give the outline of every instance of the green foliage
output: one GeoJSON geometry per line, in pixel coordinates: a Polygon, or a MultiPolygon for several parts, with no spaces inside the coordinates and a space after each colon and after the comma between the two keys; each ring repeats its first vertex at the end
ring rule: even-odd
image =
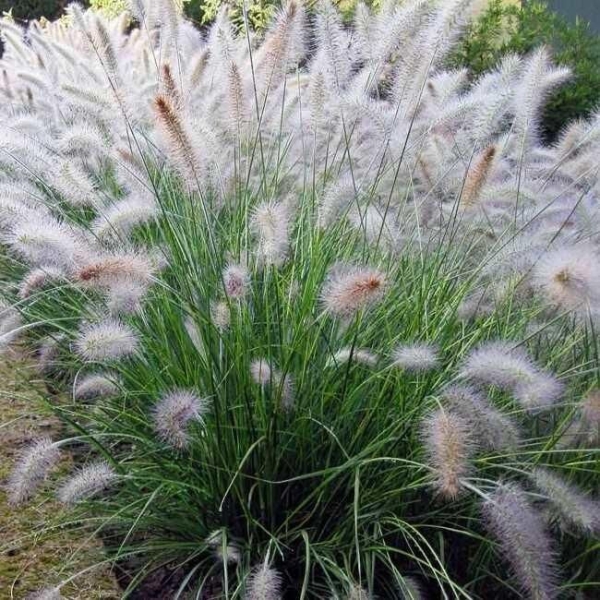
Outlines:
{"type": "Polygon", "coordinates": [[[90,5],[93,9],[103,12],[106,16],[113,17],[118,15],[122,12],[127,9],[127,4],[126,0],[91,0],[90,5]]]}
{"type": "Polygon", "coordinates": [[[16,2],[13,0],[0,0],[0,14],[5,12],[11,14],[14,19],[37,19],[43,17],[53,19],[60,16],[67,3],[63,0],[20,0],[16,2]]]}
{"type": "Polygon", "coordinates": [[[555,92],[548,100],[543,115],[543,134],[549,140],[553,140],[566,124],[574,119],[588,116],[600,102],[600,37],[591,32],[587,23],[579,21],[572,25],[541,2],[527,3],[522,7],[493,0],[488,8],[470,28],[462,43],[452,57],[453,65],[467,65],[476,76],[495,66],[502,56],[508,53],[524,54],[541,45],[548,45],[552,50],[554,59],[558,64],[569,67],[573,73],[572,81],[555,92]]]}

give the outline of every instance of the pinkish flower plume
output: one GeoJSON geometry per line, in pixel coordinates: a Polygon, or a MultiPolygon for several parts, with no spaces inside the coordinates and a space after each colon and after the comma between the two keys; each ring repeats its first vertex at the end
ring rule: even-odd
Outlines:
{"type": "Polygon", "coordinates": [[[235,544],[227,543],[224,549],[223,541],[224,535],[222,530],[217,530],[209,535],[206,541],[207,545],[213,549],[217,557],[220,561],[233,564],[238,564],[241,560],[241,556],[240,549],[235,544]]]}
{"type": "Polygon", "coordinates": [[[281,394],[281,405],[286,410],[293,408],[294,402],[294,387],[292,378],[289,374],[284,376],[280,370],[272,365],[265,359],[256,359],[251,362],[250,371],[253,381],[262,387],[272,386],[273,390],[280,390],[281,394]]]}
{"type": "Polygon", "coordinates": [[[47,477],[49,473],[57,464],[61,456],[59,448],[48,438],[43,438],[33,443],[24,450],[19,457],[9,477],[7,486],[9,502],[14,505],[18,505],[30,499],[47,477]]]}
{"type": "Polygon", "coordinates": [[[76,350],[80,357],[88,361],[96,361],[100,362],[121,359],[132,355],[136,352],[138,344],[137,336],[130,327],[121,322],[114,319],[110,319],[100,323],[88,325],[83,328],[75,345],[76,350]]]}
{"type": "Polygon", "coordinates": [[[194,422],[203,422],[203,418],[207,414],[209,406],[207,400],[200,398],[195,392],[187,390],[174,390],[164,395],[154,407],[153,415],[154,428],[161,440],[178,449],[184,449],[189,444],[189,426],[194,422]]]}
{"type": "Polygon", "coordinates": [[[477,438],[478,444],[483,448],[494,451],[516,448],[519,443],[519,431],[515,423],[506,415],[492,405],[490,401],[475,389],[468,386],[455,385],[445,388],[442,393],[442,399],[448,404],[450,409],[463,418],[469,425],[469,429],[477,438]]]}
{"type": "Polygon", "coordinates": [[[436,347],[430,344],[420,343],[400,345],[394,350],[392,360],[392,365],[410,372],[423,372],[435,369],[439,366],[439,360],[438,351],[436,347]]]}
{"type": "Polygon", "coordinates": [[[223,273],[223,278],[226,295],[233,300],[240,300],[245,297],[249,290],[250,282],[250,278],[248,270],[245,266],[230,264],[225,269],[223,273]]]}
{"type": "Polygon", "coordinates": [[[120,388],[118,377],[113,374],[91,374],[78,379],[73,391],[74,399],[78,401],[84,401],[95,400],[101,398],[108,398],[119,394],[120,388]]]}
{"type": "Polygon", "coordinates": [[[71,505],[98,495],[108,488],[118,479],[118,475],[110,465],[104,461],[100,461],[86,466],[81,469],[64,482],[58,490],[57,495],[60,502],[64,504],[71,505]]]}
{"type": "Polygon", "coordinates": [[[263,202],[254,209],[251,222],[252,227],[257,236],[259,245],[257,253],[260,264],[281,266],[287,258],[289,243],[289,235],[290,219],[287,206],[280,202],[263,202]]]}
{"type": "Polygon", "coordinates": [[[600,532],[600,503],[591,499],[573,485],[566,482],[559,476],[546,469],[536,468],[531,475],[532,479],[536,486],[547,498],[562,522],[571,526],[587,535],[594,536],[600,532]]]}
{"type": "Polygon", "coordinates": [[[489,531],[499,540],[503,554],[513,570],[516,580],[522,589],[525,597],[537,600],[553,600],[559,595],[555,583],[557,579],[557,567],[555,555],[551,540],[545,529],[542,514],[531,506],[524,491],[517,484],[507,483],[498,486],[482,507],[489,531]]]}
{"type": "Polygon", "coordinates": [[[467,477],[471,469],[469,461],[474,449],[469,433],[469,424],[456,414],[441,409],[437,409],[426,417],[423,426],[423,434],[425,447],[429,462],[435,477],[434,486],[439,495],[448,500],[453,500],[463,492],[462,481],[467,477]]]}
{"type": "Polygon", "coordinates": [[[374,367],[378,361],[377,355],[367,349],[357,348],[344,348],[339,350],[331,357],[326,361],[326,366],[331,367],[341,366],[350,361],[370,367],[374,367]]]}
{"type": "Polygon", "coordinates": [[[26,600],[65,600],[64,596],[62,596],[60,592],[60,588],[57,587],[53,588],[46,588],[30,594],[26,598],[26,600]]]}
{"type": "Polygon", "coordinates": [[[567,311],[572,311],[585,318],[589,315],[593,318],[600,316],[600,256],[593,246],[586,244],[581,244],[573,246],[567,246],[550,251],[544,254],[535,266],[532,277],[533,287],[538,290],[541,299],[551,306],[567,311]]]}
{"type": "Polygon", "coordinates": [[[29,297],[35,292],[52,283],[55,284],[65,279],[64,273],[59,269],[52,267],[43,267],[34,269],[28,272],[21,283],[19,291],[19,296],[21,299],[25,299],[29,297]]]}
{"type": "Polygon", "coordinates": [[[325,311],[332,315],[346,319],[351,317],[361,310],[370,308],[382,299],[386,284],[386,277],[381,271],[370,268],[345,267],[336,269],[332,272],[325,283],[321,296],[325,311]]]}
{"type": "Polygon", "coordinates": [[[509,344],[493,342],[485,344],[471,352],[464,362],[460,375],[464,378],[486,384],[494,385],[504,390],[512,392],[515,398],[528,410],[538,410],[552,405],[561,395],[563,391],[563,386],[555,377],[536,366],[522,349],[513,347],[509,344]]]}
{"type": "Polygon", "coordinates": [[[246,584],[246,591],[244,595],[244,600],[281,600],[282,596],[281,588],[282,586],[281,577],[277,571],[269,566],[265,563],[255,568],[249,577],[246,584]]]}

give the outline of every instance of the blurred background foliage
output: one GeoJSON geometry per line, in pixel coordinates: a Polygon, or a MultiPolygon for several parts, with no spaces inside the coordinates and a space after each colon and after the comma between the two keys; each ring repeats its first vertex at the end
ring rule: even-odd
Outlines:
{"type": "Polygon", "coordinates": [[[489,6],[468,29],[451,60],[454,66],[468,66],[474,77],[496,65],[502,56],[508,53],[524,54],[543,44],[551,49],[555,62],[571,69],[573,74],[571,81],[554,92],[547,102],[543,116],[543,134],[547,141],[554,140],[565,124],[574,119],[588,116],[600,105],[600,37],[592,32],[588,23],[580,20],[572,23],[548,8],[546,4],[538,1],[528,2],[521,7],[498,0],[491,0],[489,6]]]}
{"type": "MultiPolygon", "coordinates": [[[[583,21],[570,22],[550,9],[542,2],[534,1],[521,4],[502,0],[491,0],[467,29],[451,60],[451,67],[468,67],[474,77],[491,68],[507,53],[524,54],[543,44],[552,49],[555,62],[570,67],[573,73],[572,80],[553,94],[548,100],[544,113],[542,127],[546,141],[554,140],[565,124],[574,119],[590,115],[600,105],[600,37],[591,31],[588,23],[583,21]]],[[[16,19],[57,18],[63,11],[69,0],[0,0],[0,12],[9,12],[16,19]]],[[[188,17],[200,26],[209,24],[215,17],[224,0],[180,0],[188,17]]],[[[256,31],[263,31],[280,4],[281,0],[250,0],[247,4],[248,21],[256,31]]],[[[126,0],[87,0],[88,5],[113,17],[126,8],[126,0]]],[[[236,24],[243,25],[242,7],[244,0],[229,0],[230,12],[236,24]]],[[[347,20],[351,19],[357,0],[337,0],[336,4],[340,7],[347,20]]],[[[376,8],[380,0],[367,0],[368,4],[376,8]]],[[[310,7],[317,0],[308,0],[310,7]]]]}

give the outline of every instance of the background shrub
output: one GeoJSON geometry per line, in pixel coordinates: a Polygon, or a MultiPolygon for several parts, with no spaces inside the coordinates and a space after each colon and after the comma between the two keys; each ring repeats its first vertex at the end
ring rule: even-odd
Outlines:
{"type": "Polygon", "coordinates": [[[67,4],[67,0],[20,0],[16,2],[13,0],[0,0],[0,14],[4,12],[10,12],[15,19],[36,19],[41,17],[45,17],[49,19],[53,19],[59,16],[62,12],[67,4]]]}
{"type": "Polygon", "coordinates": [[[500,0],[493,0],[488,8],[470,28],[452,58],[452,63],[457,66],[466,65],[476,76],[495,66],[503,56],[509,53],[525,54],[542,45],[547,45],[552,49],[554,61],[570,68],[573,73],[572,81],[556,90],[549,98],[542,115],[543,133],[547,140],[553,140],[569,120],[589,116],[600,101],[600,37],[591,32],[588,23],[581,21],[572,24],[540,2],[527,3],[522,7],[505,3],[500,0]]]}

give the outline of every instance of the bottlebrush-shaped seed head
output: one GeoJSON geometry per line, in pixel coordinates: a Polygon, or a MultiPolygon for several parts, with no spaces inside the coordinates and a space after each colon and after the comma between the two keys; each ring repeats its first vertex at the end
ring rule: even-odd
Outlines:
{"type": "Polygon", "coordinates": [[[129,326],[115,319],[109,319],[102,322],[84,326],[75,344],[76,351],[80,357],[87,361],[99,361],[97,362],[116,360],[131,356],[136,352],[138,345],[138,337],[129,326]]]}
{"type": "Polygon", "coordinates": [[[226,295],[233,300],[240,300],[245,297],[249,290],[250,282],[250,278],[248,270],[245,266],[241,265],[230,264],[223,270],[223,279],[226,295]]]}
{"type": "Polygon", "coordinates": [[[277,371],[274,372],[269,362],[265,359],[256,359],[251,362],[250,369],[251,376],[255,383],[261,386],[268,386],[274,379],[274,375],[276,375],[277,371]]]}
{"type": "Polygon", "coordinates": [[[513,389],[517,384],[532,381],[536,373],[534,365],[522,350],[513,348],[510,344],[499,342],[490,342],[481,345],[470,353],[462,365],[461,376],[474,381],[494,385],[503,389],[513,389]]]}
{"type": "Polygon", "coordinates": [[[362,586],[356,583],[351,585],[345,600],[374,600],[373,596],[362,586]]]}
{"type": "Polygon", "coordinates": [[[392,358],[392,365],[410,372],[423,372],[435,369],[439,366],[439,360],[438,351],[436,347],[430,344],[420,343],[400,345],[394,350],[392,358]]]}
{"type": "Polygon", "coordinates": [[[331,272],[323,288],[321,296],[323,306],[326,312],[334,316],[346,319],[353,316],[362,310],[370,308],[382,299],[386,285],[386,276],[379,270],[365,267],[361,268],[355,267],[341,267],[331,272]]]}
{"type": "Polygon", "coordinates": [[[513,390],[513,394],[515,398],[523,407],[532,412],[537,412],[538,410],[551,407],[563,394],[564,390],[564,385],[552,375],[541,371],[536,373],[532,380],[517,384],[513,390]]]}
{"type": "Polygon", "coordinates": [[[65,600],[64,596],[62,596],[60,592],[60,588],[57,587],[53,588],[46,588],[33,593],[27,596],[25,600],[65,600]]]}
{"type": "Polygon", "coordinates": [[[42,340],[38,348],[37,361],[37,369],[39,373],[48,374],[57,366],[60,354],[60,343],[63,339],[62,335],[55,337],[47,337],[42,340]]]}
{"type": "Polygon", "coordinates": [[[29,297],[35,292],[51,283],[59,283],[60,281],[66,279],[64,273],[59,269],[52,267],[43,267],[30,270],[22,281],[19,290],[19,296],[21,299],[25,299],[29,297]]]}
{"type": "Polygon", "coordinates": [[[377,355],[367,349],[359,348],[344,348],[337,351],[333,356],[329,357],[326,363],[326,367],[334,367],[341,366],[350,361],[369,367],[374,367],[378,361],[377,355]]]}
{"type": "Polygon", "coordinates": [[[231,310],[229,304],[225,301],[217,301],[211,303],[211,311],[210,311],[212,322],[219,331],[223,332],[229,327],[231,320],[231,310]]]}
{"type": "Polygon", "coordinates": [[[251,376],[254,382],[262,387],[271,386],[271,390],[279,390],[281,394],[281,405],[284,410],[289,410],[293,408],[294,404],[294,388],[292,376],[289,374],[285,375],[276,367],[271,364],[265,359],[256,359],[251,362],[250,369],[251,376]]]}
{"type": "Polygon", "coordinates": [[[424,600],[425,596],[421,585],[417,579],[411,576],[405,576],[399,584],[400,600],[424,600]]]}
{"type": "Polygon", "coordinates": [[[270,567],[265,563],[254,568],[246,583],[246,590],[244,596],[244,600],[279,600],[283,597],[281,591],[282,585],[281,576],[276,570],[270,567]]]}
{"type": "Polygon", "coordinates": [[[104,461],[100,461],[83,467],[63,483],[56,494],[60,502],[67,505],[72,505],[84,500],[89,499],[98,495],[110,487],[118,479],[118,475],[114,469],[109,464],[104,461]]]}
{"type": "Polygon", "coordinates": [[[130,253],[132,254],[114,254],[95,259],[83,265],[76,274],[77,280],[86,286],[98,288],[110,288],[116,285],[131,285],[146,286],[150,284],[153,274],[156,269],[152,261],[142,255],[130,253]]]}
{"type": "Polygon", "coordinates": [[[218,559],[223,562],[237,564],[241,561],[241,554],[239,549],[235,544],[227,543],[224,548],[224,535],[222,530],[216,530],[207,537],[206,544],[213,549],[218,559]]]}
{"type": "Polygon", "coordinates": [[[561,521],[590,536],[595,535],[600,532],[600,503],[591,499],[571,484],[567,483],[559,476],[546,469],[536,468],[531,475],[533,481],[537,488],[546,496],[558,515],[561,521]]]}
{"type": "Polygon", "coordinates": [[[513,347],[506,343],[493,342],[484,344],[471,352],[463,363],[460,376],[476,382],[494,385],[504,390],[512,392],[513,396],[525,409],[534,411],[552,405],[561,395],[563,391],[563,386],[554,376],[536,366],[522,349],[513,347]]]}
{"type": "Polygon", "coordinates": [[[558,569],[552,541],[545,529],[542,514],[530,504],[524,491],[517,484],[507,483],[497,487],[482,507],[487,527],[499,542],[504,556],[513,569],[517,581],[527,597],[538,600],[552,600],[558,596],[556,585],[558,569]]]}
{"type": "Polygon", "coordinates": [[[152,416],[155,430],[160,439],[174,448],[181,449],[185,448],[189,442],[189,426],[194,422],[201,422],[208,411],[208,402],[198,396],[195,392],[187,390],[174,390],[164,395],[154,407],[152,416]]]}
{"type": "Polygon", "coordinates": [[[499,410],[479,391],[469,386],[453,385],[445,388],[442,393],[442,399],[449,408],[463,418],[469,425],[471,434],[476,437],[480,446],[491,451],[497,451],[516,448],[519,444],[520,434],[517,426],[510,418],[499,410]]]}
{"type": "Polygon", "coordinates": [[[423,424],[423,439],[429,464],[434,476],[434,488],[441,497],[448,500],[452,500],[458,497],[463,491],[462,480],[466,478],[471,470],[471,466],[469,461],[474,449],[473,443],[469,434],[468,424],[459,416],[443,409],[437,409],[426,417],[423,424]]]}
{"type": "Polygon", "coordinates": [[[24,450],[19,457],[8,480],[7,489],[9,502],[14,505],[18,505],[30,499],[47,477],[50,471],[56,466],[61,456],[59,448],[48,438],[43,438],[33,443],[24,450]]]}
{"type": "Polygon", "coordinates": [[[77,380],[73,390],[74,399],[78,401],[86,401],[112,397],[118,395],[120,390],[120,386],[118,378],[115,374],[90,374],[77,380]]]}
{"type": "Polygon", "coordinates": [[[572,311],[583,317],[600,312],[600,257],[593,246],[586,244],[581,244],[574,246],[567,246],[549,251],[543,255],[534,267],[532,278],[533,287],[538,291],[541,299],[549,305],[565,311],[572,311]]]}
{"type": "Polygon", "coordinates": [[[283,202],[263,202],[254,209],[251,220],[251,225],[258,239],[258,246],[257,255],[259,264],[266,265],[281,266],[287,258],[289,246],[289,237],[290,219],[288,207],[283,202]]]}

